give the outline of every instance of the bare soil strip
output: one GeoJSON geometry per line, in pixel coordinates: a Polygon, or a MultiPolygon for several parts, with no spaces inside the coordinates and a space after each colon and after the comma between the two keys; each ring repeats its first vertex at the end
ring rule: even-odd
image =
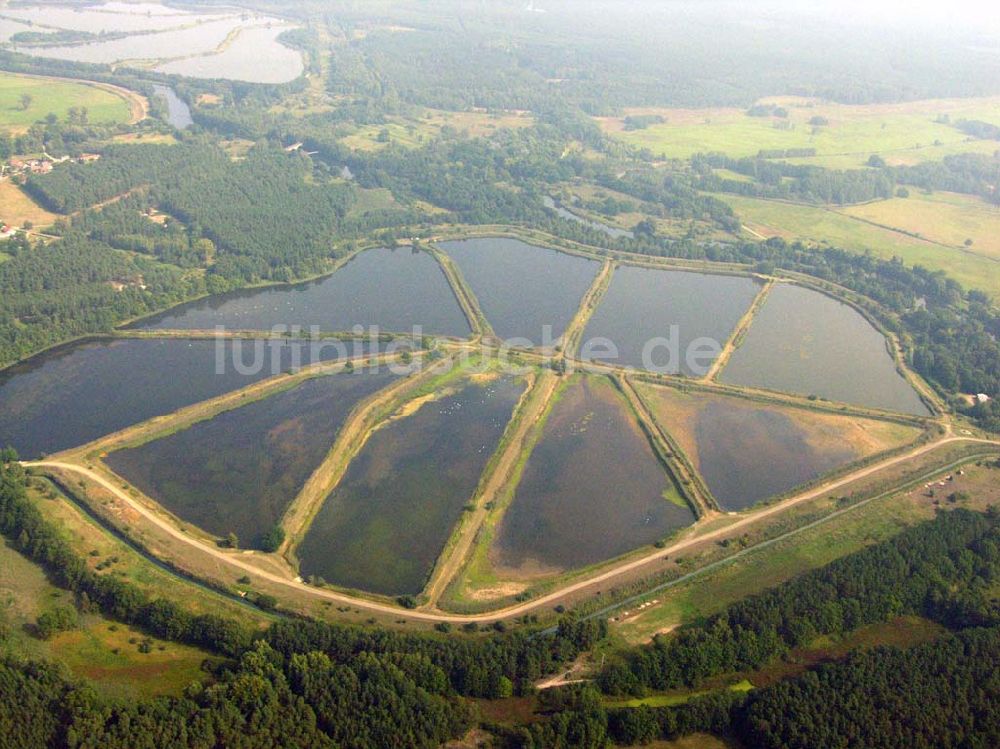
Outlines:
{"type": "Polygon", "coordinates": [[[432,247],[430,251],[438,262],[462,309],[475,336],[495,336],[494,332],[489,322],[483,313],[478,300],[461,273],[460,269],[446,253],[437,247],[432,247]]]}
{"type": "Polygon", "coordinates": [[[709,371],[703,379],[707,381],[714,381],[728,362],[734,352],[742,343],[757,313],[762,307],[775,283],[773,278],[767,281],[754,300],[747,311],[737,324],[719,356],[716,359],[709,371]]]}
{"type": "Polygon", "coordinates": [[[563,356],[575,356],[580,340],[588,322],[607,291],[613,274],[614,264],[610,261],[606,261],[583,298],[576,314],[568,326],[563,336],[563,356]]]}

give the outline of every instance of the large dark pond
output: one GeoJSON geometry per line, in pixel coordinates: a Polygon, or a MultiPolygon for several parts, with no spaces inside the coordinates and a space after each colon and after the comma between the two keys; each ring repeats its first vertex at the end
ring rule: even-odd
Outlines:
{"type": "Polygon", "coordinates": [[[43,354],[0,373],[0,445],[12,445],[26,459],[74,447],[134,424],[222,394],[311,361],[329,361],[366,352],[367,347],[352,343],[337,347],[333,342],[312,344],[283,341],[238,341],[130,339],[76,344],[43,354]],[[217,370],[218,360],[222,361],[221,374],[217,370]]]}
{"type": "Polygon", "coordinates": [[[883,335],[853,308],[821,293],[793,285],[781,285],[774,288],[756,317],[742,345],[736,350],[720,377],[722,382],[779,390],[918,415],[928,415],[928,410],[915,391],[897,370],[883,335]]]}
{"type": "Polygon", "coordinates": [[[416,326],[421,326],[423,333],[462,336],[470,334],[469,325],[437,261],[426,252],[415,252],[407,248],[390,249],[378,248],[362,252],[332,275],[314,282],[239,292],[211,297],[179,307],[137,324],[141,328],[210,330],[220,325],[229,329],[252,330],[271,330],[276,326],[315,326],[324,331],[347,331],[356,326],[378,326],[382,331],[409,333],[416,326]]]}
{"type": "Polygon", "coordinates": [[[607,380],[585,378],[569,385],[555,405],[539,441],[528,460],[514,497],[502,520],[492,554],[502,567],[531,571],[535,569],[569,569],[596,563],[654,542],[693,522],[694,514],[681,498],[636,422],[631,417],[624,399],[607,380]]]}
{"type": "Polygon", "coordinates": [[[221,414],[163,438],[109,454],[104,460],[114,471],[182,519],[222,538],[234,531],[244,546],[258,546],[261,537],[275,526],[304,483],[328,453],[345,419],[358,402],[391,383],[395,376],[384,369],[380,372],[358,372],[313,378],[293,388],[221,414]]]}
{"type": "Polygon", "coordinates": [[[700,376],[706,374],[717,353],[721,350],[760,289],[759,284],[747,277],[717,275],[622,266],[616,269],[609,288],[586,328],[579,351],[580,358],[668,373],[700,376]],[[707,355],[695,357],[695,347],[708,351],[707,355]],[[703,346],[697,346],[697,339],[706,339],[703,346]],[[610,341],[614,348],[608,348],[603,341],[610,341]]]}
{"type": "Polygon", "coordinates": [[[598,262],[505,238],[482,238],[445,243],[441,245],[456,262],[479,302],[481,309],[497,335],[503,339],[522,338],[535,345],[551,344],[561,335],[574,316],[586,292],[601,267],[598,262]],[[545,326],[551,326],[551,335],[547,342],[544,335],[545,326]]]}
{"type": "Polygon", "coordinates": [[[419,593],[466,503],[472,499],[481,473],[497,446],[524,387],[523,381],[505,377],[487,382],[472,382],[461,385],[459,390],[424,405],[412,415],[396,420],[374,433],[349,468],[339,487],[329,496],[299,548],[302,575],[317,575],[336,585],[390,595],[419,593]]]}

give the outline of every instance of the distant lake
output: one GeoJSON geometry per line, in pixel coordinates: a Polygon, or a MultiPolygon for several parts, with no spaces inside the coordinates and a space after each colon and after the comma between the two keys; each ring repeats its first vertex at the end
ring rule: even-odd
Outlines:
{"type": "MultiPolygon", "coordinates": [[[[687,359],[688,348],[697,338],[708,338],[722,348],[760,290],[760,285],[751,278],[623,266],[616,269],[608,290],[592,317],[584,333],[579,354],[582,359],[638,368],[644,367],[643,350],[649,350],[651,369],[673,374],[702,375],[703,371],[695,372],[687,359]],[[613,343],[618,355],[597,343],[597,339],[605,339],[613,343]],[[594,345],[588,352],[587,341],[594,345]]],[[[705,358],[700,364],[710,366],[712,358],[705,358]]]]}
{"type": "Polygon", "coordinates": [[[270,330],[275,326],[301,325],[306,331],[313,325],[324,331],[349,331],[355,326],[378,326],[382,331],[408,333],[416,326],[421,326],[424,333],[464,337],[471,333],[470,327],[438,262],[427,252],[415,252],[407,248],[377,248],[360,253],[332,275],[312,282],[218,295],[184,305],[137,324],[139,328],[211,330],[220,325],[229,329],[270,330]]]}
{"type": "Polygon", "coordinates": [[[536,345],[543,344],[543,326],[551,326],[553,340],[561,336],[572,319],[600,268],[599,262],[506,238],[478,238],[460,241],[445,242],[440,245],[455,261],[479,302],[485,316],[498,336],[504,339],[524,338],[536,345]]]}
{"type": "Polygon", "coordinates": [[[884,336],[854,308],[817,291],[793,285],[784,284],[775,287],[754,320],[743,343],[735,352],[720,376],[722,382],[785,391],[923,416],[930,413],[916,392],[897,370],[884,336]]]}
{"type": "MultiPolygon", "coordinates": [[[[326,361],[338,359],[338,349],[331,344],[282,341],[227,341],[220,343],[225,362],[222,375],[216,373],[217,342],[212,340],[190,340],[123,339],[70,345],[41,355],[0,372],[0,445],[12,445],[25,459],[81,445],[139,422],[232,391],[289,369],[295,362],[326,361]],[[263,368],[249,374],[241,374],[232,363],[234,350],[249,371],[254,363],[256,345],[261,348],[263,368]],[[278,365],[276,372],[271,366],[272,360],[278,365]]],[[[359,344],[351,344],[345,353],[349,356],[367,350],[359,344]]]]}

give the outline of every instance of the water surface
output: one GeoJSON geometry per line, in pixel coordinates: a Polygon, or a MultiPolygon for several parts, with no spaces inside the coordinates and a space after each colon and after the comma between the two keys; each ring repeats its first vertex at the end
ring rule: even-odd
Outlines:
{"type": "Polygon", "coordinates": [[[201,21],[222,18],[223,14],[217,13],[205,14],[174,10],[158,4],[148,3],[139,4],[108,3],[84,7],[54,5],[2,8],[3,15],[40,25],[99,34],[103,32],[132,32],[171,29],[201,21]]]}
{"type": "Polygon", "coordinates": [[[582,379],[570,384],[554,407],[540,439],[529,458],[511,504],[501,522],[493,553],[500,566],[530,573],[542,570],[559,571],[593,564],[652,543],[695,521],[692,510],[684,504],[638,425],[631,417],[623,397],[605,379],[582,379]]]}
{"type": "Polygon", "coordinates": [[[109,454],[104,460],[113,470],[180,518],[222,538],[234,532],[244,546],[259,546],[261,536],[271,530],[280,520],[285,510],[329,451],[349,413],[357,403],[393,381],[395,376],[386,370],[370,373],[360,371],[310,379],[291,389],[229,411],[158,440],[109,454]]]}
{"type": "Polygon", "coordinates": [[[535,345],[546,345],[545,326],[552,326],[548,342],[553,343],[563,332],[575,314],[583,297],[600,269],[600,263],[507,238],[480,238],[460,241],[446,242],[440,245],[454,259],[479,302],[481,309],[497,335],[503,339],[522,338],[535,345]]]}
{"type": "Polygon", "coordinates": [[[178,97],[174,90],[167,86],[155,84],[154,88],[156,95],[165,100],[167,107],[167,121],[175,128],[183,130],[193,124],[193,119],[191,115],[190,109],[186,103],[178,97]]]}
{"type": "MultiPolygon", "coordinates": [[[[0,445],[14,446],[23,458],[32,458],[77,446],[147,419],[229,392],[291,368],[296,363],[335,360],[342,354],[334,345],[297,343],[281,341],[224,341],[196,340],[131,339],[75,344],[47,353],[0,372],[0,445]],[[222,374],[217,373],[217,358],[223,358],[222,374]]],[[[365,346],[348,346],[346,355],[365,352],[365,346]]]]}
{"type": "Polygon", "coordinates": [[[758,312],[741,346],[736,350],[720,377],[722,382],[779,390],[918,415],[928,415],[928,411],[915,391],[897,370],[883,335],[855,309],[822,293],[793,285],[779,285],[774,288],[763,306],[758,312]]]}
{"type": "Polygon", "coordinates": [[[217,78],[271,84],[283,83],[294,80],[302,74],[304,66],[301,52],[279,43],[278,37],[292,27],[285,25],[245,27],[224,51],[214,54],[193,57],[166,63],[156,68],[159,72],[208,79],[217,78]]]}
{"type": "Polygon", "coordinates": [[[610,286],[587,326],[579,350],[579,358],[667,373],[700,376],[706,374],[712,363],[753,301],[760,288],[758,283],[747,277],[714,275],[691,272],[620,266],[614,272],[610,286]],[[703,339],[708,355],[691,359],[698,339],[703,339]]]}
{"type": "Polygon", "coordinates": [[[579,223],[602,232],[613,238],[633,238],[634,234],[632,231],[623,229],[604,223],[588,219],[578,215],[567,209],[548,196],[543,196],[543,203],[545,207],[551,210],[561,217],[577,223],[579,223]]]}
{"type": "Polygon", "coordinates": [[[362,252],[331,276],[309,283],[238,292],[208,298],[179,307],[138,324],[141,328],[213,330],[219,324],[229,329],[270,330],[275,326],[302,326],[306,331],[313,325],[324,331],[345,331],[357,326],[377,326],[383,331],[408,332],[420,325],[425,333],[460,336],[470,335],[469,325],[439,264],[430,254],[404,248],[392,249],[378,248],[362,252]]]}
{"type": "Polygon", "coordinates": [[[524,387],[523,381],[504,377],[485,383],[466,383],[457,391],[421,407],[415,414],[395,421],[375,432],[348,469],[341,483],[326,500],[298,551],[303,576],[317,575],[336,585],[390,595],[419,593],[464,507],[473,497],[480,475],[496,448],[524,387]]]}

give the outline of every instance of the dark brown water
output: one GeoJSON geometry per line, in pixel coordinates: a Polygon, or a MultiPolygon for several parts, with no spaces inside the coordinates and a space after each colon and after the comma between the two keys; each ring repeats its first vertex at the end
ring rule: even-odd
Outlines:
{"type": "Polygon", "coordinates": [[[272,330],[274,326],[300,326],[307,331],[313,325],[324,331],[349,331],[356,326],[378,326],[383,332],[408,332],[420,325],[423,333],[460,336],[470,335],[469,325],[437,261],[429,253],[402,249],[375,248],[361,253],[329,277],[310,283],[238,292],[216,296],[182,306],[136,325],[140,328],[213,330],[218,324],[230,329],[253,330],[272,330]]]}
{"type": "Polygon", "coordinates": [[[395,421],[375,432],[349,468],[339,487],[328,497],[298,551],[303,575],[317,575],[336,585],[390,595],[419,593],[465,504],[471,500],[484,467],[493,454],[523,389],[523,382],[509,377],[482,384],[467,383],[456,393],[422,406],[415,414],[395,421]]]}
{"type": "Polygon", "coordinates": [[[735,352],[720,376],[722,382],[779,390],[918,415],[927,415],[928,411],[913,388],[897,371],[883,335],[853,308],[821,293],[793,285],[779,285],[772,290],[763,307],[759,310],[743,343],[735,352]]]}
{"type": "Polygon", "coordinates": [[[313,344],[283,341],[225,341],[218,344],[211,340],[149,340],[132,339],[75,344],[40,355],[0,373],[0,445],[14,446],[23,457],[30,458],[80,445],[145,420],[235,390],[292,368],[296,362],[329,361],[367,351],[367,346],[352,343],[340,351],[331,343],[313,344]],[[223,363],[221,374],[216,370],[220,352],[223,363]]]}
{"type": "Polygon", "coordinates": [[[734,511],[745,509],[760,501],[789,491],[857,458],[858,454],[848,443],[822,450],[810,445],[807,432],[785,414],[761,407],[737,406],[727,399],[704,405],[697,416],[695,430],[700,468],[703,477],[722,509],[734,511]]]}
{"type": "Polygon", "coordinates": [[[518,338],[525,339],[522,345],[554,343],[574,317],[583,297],[600,269],[598,262],[505,238],[482,238],[445,243],[441,245],[455,261],[479,302],[481,309],[497,335],[504,339],[518,338]],[[548,342],[544,332],[547,325],[551,332],[548,342]]]}
{"type": "Polygon", "coordinates": [[[551,414],[540,439],[529,458],[515,496],[500,525],[494,551],[501,566],[515,568],[538,563],[547,568],[569,569],[596,563],[659,540],[694,521],[692,510],[663,498],[673,487],[644,435],[632,419],[622,396],[605,380],[582,379],[568,386],[551,414]]]}
{"type": "Polygon", "coordinates": [[[377,373],[358,372],[312,378],[294,388],[219,415],[161,439],[109,454],[104,461],[117,473],[180,518],[220,537],[235,532],[244,546],[258,546],[261,536],[275,526],[313,471],[325,458],[346,418],[357,403],[393,381],[396,377],[387,371],[377,373]]]}

